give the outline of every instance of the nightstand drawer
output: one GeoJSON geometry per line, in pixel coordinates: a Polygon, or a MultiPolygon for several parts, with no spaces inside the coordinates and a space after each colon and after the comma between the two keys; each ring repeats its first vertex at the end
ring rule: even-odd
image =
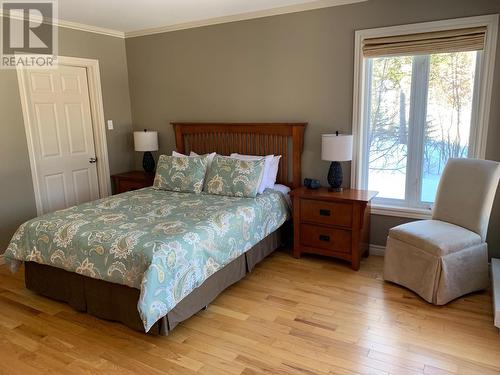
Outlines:
{"type": "Polygon", "coordinates": [[[305,224],[301,224],[300,229],[300,239],[302,244],[306,246],[315,247],[334,252],[349,253],[351,252],[351,231],[324,227],[305,224]]]}
{"type": "Polygon", "coordinates": [[[328,225],[335,225],[347,227],[351,227],[352,221],[352,204],[348,203],[329,202],[305,199],[301,199],[301,221],[305,221],[328,225]]]}

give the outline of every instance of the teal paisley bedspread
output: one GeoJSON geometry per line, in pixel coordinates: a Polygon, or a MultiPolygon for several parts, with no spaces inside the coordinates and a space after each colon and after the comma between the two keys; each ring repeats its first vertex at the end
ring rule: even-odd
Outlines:
{"type": "Polygon", "coordinates": [[[190,193],[179,193],[146,188],[75,206],[38,217],[22,224],[14,235],[5,254],[6,259],[14,265],[20,261],[31,261],[56,267],[87,276],[140,289],[138,308],[146,333],[157,320],[164,316],[180,301],[215,272],[239,256],[282,225],[289,216],[289,211],[284,197],[279,192],[268,190],[254,198],[242,198],[190,193]]]}

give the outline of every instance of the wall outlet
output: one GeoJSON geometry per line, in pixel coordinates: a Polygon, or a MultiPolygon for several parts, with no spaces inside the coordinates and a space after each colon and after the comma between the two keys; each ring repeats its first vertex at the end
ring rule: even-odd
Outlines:
{"type": "Polygon", "coordinates": [[[107,126],[108,130],[112,130],[114,129],[113,122],[112,120],[108,120],[107,122],[107,126]]]}

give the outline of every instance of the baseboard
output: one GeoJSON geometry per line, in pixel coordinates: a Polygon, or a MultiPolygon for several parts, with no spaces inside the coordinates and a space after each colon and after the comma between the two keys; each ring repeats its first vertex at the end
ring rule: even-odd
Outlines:
{"type": "Polygon", "coordinates": [[[369,248],[370,255],[380,256],[384,256],[385,254],[385,246],[371,244],[370,243],[369,248]]]}

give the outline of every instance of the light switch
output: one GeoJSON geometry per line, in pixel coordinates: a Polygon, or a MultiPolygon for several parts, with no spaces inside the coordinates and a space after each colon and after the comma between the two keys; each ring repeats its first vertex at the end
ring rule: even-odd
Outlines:
{"type": "Polygon", "coordinates": [[[114,129],[113,122],[112,120],[108,120],[107,123],[108,130],[112,130],[114,129]]]}

